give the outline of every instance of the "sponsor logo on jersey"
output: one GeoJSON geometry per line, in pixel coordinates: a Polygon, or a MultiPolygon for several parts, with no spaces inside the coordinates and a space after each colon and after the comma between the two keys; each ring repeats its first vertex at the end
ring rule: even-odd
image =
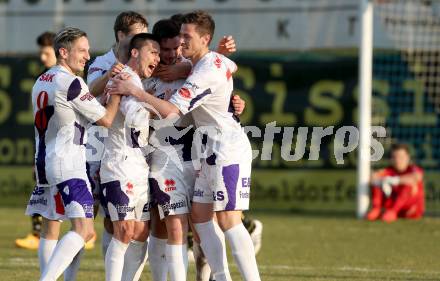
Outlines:
{"type": "Polygon", "coordinates": [[[133,184],[129,182],[126,184],[126,189],[127,187],[126,192],[128,194],[133,194],[133,184]]]}
{"type": "Polygon", "coordinates": [[[90,69],[89,67],[88,74],[89,75],[97,71],[103,71],[103,69],[96,67],[91,67],[90,69]]]}
{"type": "Polygon", "coordinates": [[[44,187],[40,187],[36,186],[33,191],[32,194],[33,195],[43,195],[44,193],[44,187]]]}
{"type": "Polygon", "coordinates": [[[146,203],[143,208],[143,212],[147,212],[150,211],[153,206],[152,207],[153,203],[151,202],[147,203],[146,203]]]}
{"type": "Polygon", "coordinates": [[[115,207],[117,211],[117,213],[121,214],[126,213],[133,212],[135,208],[136,207],[130,207],[127,205],[116,205],[115,207]]]}
{"type": "Polygon", "coordinates": [[[250,194],[248,193],[250,192],[241,192],[240,190],[239,194],[240,198],[244,199],[248,199],[250,194]]]}
{"type": "Polygon", "coordinates": [[[218,192],[213,192],[213,200],[216,201],[224,201],[224,195],[223,191],[216,191],[218,192]]]}
{"type": "Polygon", "coordinates": [[[217,68],[221,68],[222,61],[219,56],[216,56],[216,58],[214,62],[214,63],[217,68]]]}
{"type": "Polygon", "coordinates": [[[45,73],[41,75],[39,79],[39,81],[48,82],[53,82],[53,78],[55,75],[56,74],[45,73]]]}
{"type": "Polygon", "coordinates": [[[170,204],[170,209],[173,209],[174,210],[178,208],[186,207],[186,201],[184,200],[181,201],[173,203],[170,204]]]}
{"type": "Polygon", "coordinates": [[[43,198],[40,198],[36,199],[30,199],[29,201],[29,205],[42,205],[47,206],[47,199],[43,198]]]}
{"type": "Polygon", "coordinates": [[[186,88],[182,87],[179,91],[180,96],[184,97],[182,98],[187,98],[187,99],[191,98],[191,94],[190,90],[189,90],[186,88]]]}
{"type": "Polygon", "coordinates": [[[165,179],[164,183],[165,187],[165,192],[168,192],[176,190],[175,181],[172,179],[165,179]]]}
{"type": "Polygon", "coordinates": [[[87,214],[92,214],[92,216],[94,212],[94,208],[93,205],[86,204],[82,204],[82,207],[86,215],[87,214]]]}
{"type": "Polygon", "coordinates": [[[192,196],[199,197],[203,197],[204,191],[197,189],[195,190],[194,191],[194,195],[192,196]]]}
{"type": "Polygon", "coordinates": [[[84,95],[80,97],[81,102],[82,101],[86,100],[86,99],[90,101],[94,99],[94,96],[89,93],[88,93],[84,94],[84,95]]]}
{"type": "Polygon", "coordinates": [[[242,187],[246,188],[250,188],[251,184],[251,178],[249,177],[244,177],[246,178],[241,178],[242,183],[242,187]]]}

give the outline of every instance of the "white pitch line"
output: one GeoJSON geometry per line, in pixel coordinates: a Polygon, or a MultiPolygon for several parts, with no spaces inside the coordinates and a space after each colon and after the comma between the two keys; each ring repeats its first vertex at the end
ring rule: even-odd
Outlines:
{"type": "MultiPolygon", "coordinates": [[[[356,267],[347,266],[339,267],[322,267],[302,266],[280,265],[265,265],[259,264],[258,266],[260,270],[267,271],[279,270],[296,272],[294,271],[314,271],[318,272],[327,271],[355,272],[367,272],[365,273],[374,272],[391,272],[401,274],[408,274],[410,273],[417,274],[440,275],[440,271],[423,271],[404,269],[392,269],[378,268],[356,267]]],[[[15,257],[7,259],[0,259],[0,267],[4,261],[7,265],[17,266],[30,266],[38,268],[39,264],[37,259],[33,258],[26,258],[15,257]]],[[[104,267],[103,261],[95,260],[87,260],[87,267],[95,269],[103,269],[104,267]]],[[[236,267],[236,264],[229,264],[230,267],[236,267]]]]}

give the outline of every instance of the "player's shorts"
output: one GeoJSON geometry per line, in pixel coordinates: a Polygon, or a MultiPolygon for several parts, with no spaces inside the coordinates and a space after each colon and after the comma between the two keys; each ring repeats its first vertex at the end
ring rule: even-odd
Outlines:
{"type": "Polygon", "coordinates": [[[36,187],[31,195],[26,212],[27,215],[39,214],[50,220],[62,220],[74,218],[93,218],[93,199],[88,181],[76,178],[75,179],[71,179],[50,187],[36,187]]]}
{"type": "Polygon", "coordinates": [[[193,195],[194,186],[196,177],[196,172],[193,163],[190,161],[181,161],[178,158],[177,163],[168,158],[167,154],[157,150],[151,155],[150,162],[150,176],[149,181],[150,185],[152,200],[158,207],[160,218],[162,219],[169,215],[177,215],[190,213],[191,200],[193,195]]]}
{"type": "Polygon", "coordinates": [[[106,205],[111,221],[122,221],[127,220],[146,221],[150,220],[150,203],[149,188],[147,180],[144,182],[133,182],[116,180],[101,184],[103,196],[105,201],[103,203],[106,205]]]}
{"type": "Polygon", "coordinates": [[[31,216],[38,214],[47,219],[52,220],[61,220],[65,219],[64,215],[65,213],[64,206],[62,202],[61,196],[56,188],[53,188],[49,186],[45,187],[41,186],[36,186],[33,191],[30,198],[26,209],[25,214],[31,216]],[[55,195],[51,195],[53,191],[56,191],[55,195]]]}
{"type": "Polygon", "coordinates": [[[193,202],[204,203],[213,203],[214,211],[249,210],[250,190],[251,166],[251,157],[243,157],[243,159],[234,163],[210,163],[209,159],[202,162],[200,173],[196,179],[193,198],[193,202]]]}

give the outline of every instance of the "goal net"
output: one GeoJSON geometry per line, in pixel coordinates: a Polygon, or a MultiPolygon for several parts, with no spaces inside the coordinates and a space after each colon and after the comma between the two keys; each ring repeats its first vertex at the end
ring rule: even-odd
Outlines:
{"type": "MultiPolygon", "coordinates": [[[[391,144],[398,142],[402,142],[410,145],[413,161],[425,169],[426,210],[428,214],[440,214],[440,82],[440,1],[408,0],[376,0],[372,3],[374,8],[373,69],[372,125],[377,125],[385,127],[387,132],[387,137],[381,140],[387,153],[391,144]]],[[[372,169],[376,169],[387,165],[387,154],[380,162],[372,162],[372,169]]]]}

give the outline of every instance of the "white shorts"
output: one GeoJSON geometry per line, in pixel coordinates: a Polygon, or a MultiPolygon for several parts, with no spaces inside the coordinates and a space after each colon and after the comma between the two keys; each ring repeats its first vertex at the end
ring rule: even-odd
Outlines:
{"type": "Polygon", "coordinates": [[[54,186],[46,187],[41,187],[37,186],[33,191],[26,210],[27,215],[39,214],[45,218],[52,220],[64,220],[72,218],[93,218],[93,199],[88,181],[81,179],[70,179],[54,186]]]}
{"type": "Polygon", "coordinates": [[[193,194],[194,186],[196,177],[196,173],[192,161],[182,161],[179,158],[177,163],[168,158],[167,154],[157,150],[152,153],[150,160],[150,177],[149,181],[151,190],[152,201],[154,205],[157,203],[160,217],[162,219],[169,215],[177,215],[190,213],[191,201],[193,194]]]}
{"type": "Polygon", "coordinates": [[[107,208],[111,221],[122,221],[127,220],[146,221],[150,220],[150,203],[149,188],[147,180],[144,182],[130,182],[125,180],[123,181],[116,180],[111,182],[101,183],[102,191],[104,199],[103,203],[107,208]]]}
{"type": "Polygon", "coordinates": [[[219,163],[212,165],[208,164],[209,161],[203,161],[202,164],[200,173],[196,180],[194,189],[193,202],[204,203],[213,203],[214,211],[249,210],[250,190],[251,166],[251,159],[244,159],[238,163],[224,163],[223,165],[219,163]]]}

